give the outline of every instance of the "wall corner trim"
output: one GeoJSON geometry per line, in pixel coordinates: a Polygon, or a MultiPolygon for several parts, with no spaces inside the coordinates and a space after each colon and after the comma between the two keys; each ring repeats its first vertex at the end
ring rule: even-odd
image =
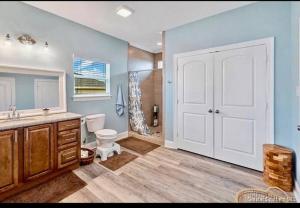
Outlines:
{"type": "Polygon", "coordinates": [[[300,200],[300,185],[297,180],[294,181],[295,185],[293,192],[296,200],[296,202],[298,202],[299,204],[300,200]]]}
{"type": "Polygon", "coordinates": [[[175,142],[173,141],[165,140],[164,146],[167,148],[176,149],[177,149],[177,146],[175,142]]]}

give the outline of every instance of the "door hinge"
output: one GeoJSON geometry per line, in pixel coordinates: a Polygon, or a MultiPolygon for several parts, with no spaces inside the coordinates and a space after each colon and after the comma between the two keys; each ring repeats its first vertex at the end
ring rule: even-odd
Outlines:
{"type": "Polygon", "coordinates": [[[179,104],[179,100],[177,98],[177,104],[179,104]]]}

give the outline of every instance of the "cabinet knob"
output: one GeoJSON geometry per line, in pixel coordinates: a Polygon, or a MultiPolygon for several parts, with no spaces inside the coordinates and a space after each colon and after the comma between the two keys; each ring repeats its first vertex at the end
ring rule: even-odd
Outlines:
{"type": "Polygon", "coordinates": [[[217,109],[216,111],[215,109],[215,113],[218,114],[221,112],[217,109]]]}
{"type": "Polygon", "coordinates": [[[209,108],[208,113],[212,113],[213,111],[214,110],[210,109],[209,108]]]}

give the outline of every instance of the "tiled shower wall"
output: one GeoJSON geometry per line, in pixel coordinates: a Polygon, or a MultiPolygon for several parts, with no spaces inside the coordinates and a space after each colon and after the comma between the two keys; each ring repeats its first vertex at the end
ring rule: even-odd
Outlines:
{"type": "MultiPolygon", "coordinates": [[[[129,71],[139,71],[139,75],[140,85],[142,93],[142,109],[145,116],[146,121],[149,126],[152,126],[152,115],[153,105],[155,104],[159,105],[160,110],[159,115],[159,125],[161,125],[162,119],[162,111],[161,113],[162,105],[162,69],[157,69],[157,63],[162,57],[161,53],[155,54],[151,53],[135,47],[129,46],[129,51],[128,60],[129,68],[128,66],[129,71]]],[[[129,128],[130,130],[130,125],[129,128]]]]}

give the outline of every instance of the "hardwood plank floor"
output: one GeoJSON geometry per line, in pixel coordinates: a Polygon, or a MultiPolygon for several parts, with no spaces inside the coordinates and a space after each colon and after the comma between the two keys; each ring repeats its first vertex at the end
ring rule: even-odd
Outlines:
{"type": "Polygon", "coordinates": [[[180,150],[174,150],[160,147],[144,155],[140,155],[129,150],[125,149],[139,156],[138,158],[114,172],[98,164],[98,158],[90,165],[81,167],[73,172],[87,182],[87,186],[64,199],[60,202],[161,202],[234,202],[236,192],[246,188],[256,188],[265,189],[267,187],[262,180],[262,173],[260,172],[237,166],[198,155],[180,150]]]}

